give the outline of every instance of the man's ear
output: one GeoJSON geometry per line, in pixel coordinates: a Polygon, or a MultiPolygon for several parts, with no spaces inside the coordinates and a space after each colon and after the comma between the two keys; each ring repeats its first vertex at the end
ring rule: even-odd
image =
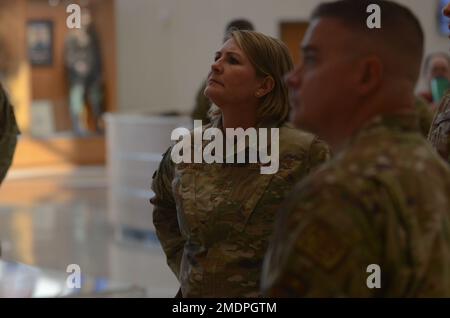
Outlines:
{"type": "Polygon", "coordinates": [[[384,74],[384,67],[382,62],[380,58],[376,56],[369,56],[364,58],[359,62],[358,71],[358,75],[357,82],[358,92],[361,96],[365,96],[371,93],[377,89],[380,85],[382,81],[384,74]]]}
{"type": "Polygon", "coordinates": [[[262,81],[257,90],[255,94],[256,97],[258,98],[262,97],[266,95],[272,91],[275,85],[275,83],[274,79],[270,76],[266,76],[262,81]]]}

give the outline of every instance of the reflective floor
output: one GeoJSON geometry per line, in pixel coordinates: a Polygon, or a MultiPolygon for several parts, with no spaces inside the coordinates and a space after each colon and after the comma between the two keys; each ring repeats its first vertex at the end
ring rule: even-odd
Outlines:
{"type": "MultiPolygon", "coordinates": [[[[118,283],[131,284],[145,288],[148,297],[173,297],[177,290],[177,281],[166,265],[162,251],[152,231],[147,235],[143,235],[139,232],[135,233],[129,228],[125,233],[120,225],[114,223],[108,198],[108,182],[105,170],[102,166],[68,171],[51,170],[37,173],[11,173],[0,189],[0,237],[3,260],[20,262],[26,264],[54,270],[65,271],[69,264],[78,264],[84,275],[104,278],[118,283]]],[[[151,220],[151,209],[149,205],[148,216],[151,220]]]]}

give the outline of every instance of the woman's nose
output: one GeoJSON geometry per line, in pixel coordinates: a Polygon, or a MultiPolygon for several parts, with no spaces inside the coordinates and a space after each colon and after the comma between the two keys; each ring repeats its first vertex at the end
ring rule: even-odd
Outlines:
{"type": "Polygon", "coordinates": [[[222,72],[223,68],[222,63],[221,65],[221,60],[220,59],[216,60],[213,64],[212,62],[211,68],[212,72],[217,73],[218,73],[222,72]]]}

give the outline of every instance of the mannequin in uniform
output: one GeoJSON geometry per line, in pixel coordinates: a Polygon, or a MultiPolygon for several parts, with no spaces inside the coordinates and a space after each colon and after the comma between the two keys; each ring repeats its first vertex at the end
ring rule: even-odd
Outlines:
{"type": "Polygon", "coordinates": [[[66,38],[65,47],[65,61],[68,72],[69,86],[69,102],[73,128],[75,134],[80,135],[86,134],[88,130],[82,118],[83,111],[86,104],[90,107],[94,120],[94,128],[97,133],[102,132],[99,124],[102,111],[102,102],[103,98],[102,85],[101,59],[98,38],[93,26],[90,10],[86,8],[82,14],[82,29],[72,29],[66,38]]]}

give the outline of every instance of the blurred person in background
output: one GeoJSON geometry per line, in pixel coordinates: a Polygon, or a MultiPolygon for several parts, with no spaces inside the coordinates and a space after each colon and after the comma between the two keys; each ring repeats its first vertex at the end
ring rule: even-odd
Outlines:
{"type": "Polygon", "coordinates": [[[102,63],[98,36],[93,24],[91,12],[89,8],[85,6],[82,13],[82,27],[79,29],[75,28],[70,30],[65,41],[65,64],[67,71],[69,86],[69,104],[73,130],[76,135],[86,135],[89,130],[85,121],[82,115],[87,104],[90,107],[93,118],[95,133],[102,133],[101,116],[103,109],[102,63]]]}
{"type": "Polygon", "coordinates": [[[450,58],[448,54],[443,52],[437,52],[428,55],[425,59],[424,66],[424,74],[427,86],[425,91],[421,92],[420,95],[424,100],[426,100],[432,107],[434,111],[442,98],[447,89],[450,88],[450,58]]]}

